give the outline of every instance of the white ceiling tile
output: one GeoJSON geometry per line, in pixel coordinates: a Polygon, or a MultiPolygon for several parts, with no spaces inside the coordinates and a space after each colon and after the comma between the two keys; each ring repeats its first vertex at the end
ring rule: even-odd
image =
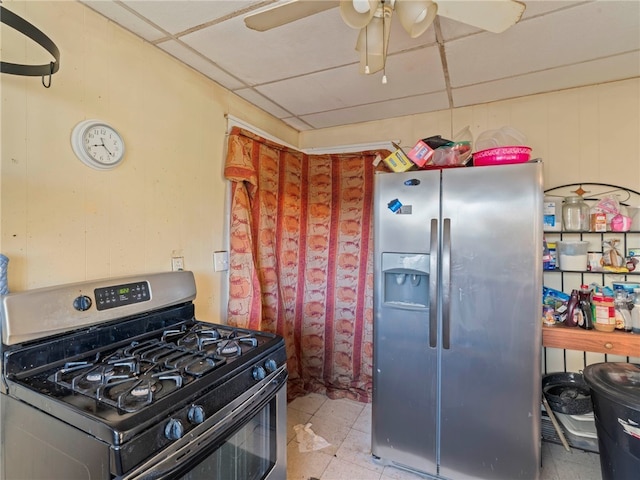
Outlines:
{"type": "Polygon", "coordinates": [[[243,88],[245,89],[236,90],[234,93],[269,113],[277,118],[283,119],[283,118],[291,116],[291,112],[289,112],[254,90],[249,88],[243,88]]]}
{"type": "Polygon", "coordinates": [[[175,34],[226,16],[236,11],[261,2],[258,0],[249,1],[233,0],[175,0],[171,1],[163,0],[124,0],[123,3],[170,33],[175,34]]]}
{"type": "Polygon", "coordinates": [[[290,126],[295,129],[299,131],[304,131],[311,130],[314,128],[296,117],[290,117],[288,118],[283,118],[282,120],[290,126]]]}
{"type": "Polygon", "coordinates": [[[388,83],[382,84],[382,72],[370,75],[361,75],[356,65],[347,66],[259,86],[256,89],[296,115],[301,115],[377,102],[445,90],[445,85],[438,48],[427,47],[420,50],[416,50],[388,57],[386,72],[388,83]]]}
{"type": "MultiPolygon", "coordinates": [[[[526,7],[524,12],[520,21],[577,5],[584,2],[584,0],[563,1],[549,0],[535,0],[526,2],[526,7]]],[[[449,41],[458,38],[481,32],[482,30],[460,22],[443,17],[438,17],[441,26],[441,30],[445,41],[449,41]]],[[[476,0],[466,0],[469,1],[478,1],[476,0]]]]}
{"type": "Polygon", "coordinates": [[[213,64],[213,63],[187,47],[174,40],[159,43],[158,46],[179,60],[197,70],[226,88],[230,90],[246,87],[242,82],[213,64]]]}
{"type": "Polygon", "coordinates": [[[526,8],[522,16],[521,20],[529,19],[533,17],[550,13],[560,10],[573,7],[577,5],[585,3],[585,0],[531,0],[526,2],[526,8]]]}
{"type": "Polygon", "coordinates": [[[255,105],[299,130],[310,129],[470,105],[520,96],[640,76],[640,0],[574,1],[538,0],[525,1],[527,7],[520,22],[501,34],[491,34],[443,17],[417,39],[410,39],[397,19],[393,16],[387,68],[388,85],[381,85],[381,72],[367,77],[358,73],[358,53],[354,50],[358,31],[345,26],[337,7],[262,33],[248,29],[242,20],[248,13],[270,3],[266,0],[90,0],[83,3],[160,48],[255,105]],[[439,48],[434,41],[438,24],[443,35],[448,76],[443,71],[439,48]],[[447,90],[452,90],[454,105],[449,105],[447,90]]]}
{"type": "Polygon", "coordinates": [[[111,1],[84,0],[83,3],[92,9],[133,33],[146,40],[152,42],[166,36],[164,32],[155,28],[148,22],[116,3],[111,1]]]}
{"type": "Polygon", "coordinates": [[[232,69],[248,84],[253,85],[303,74],[310,71],[317,71],[357,61],[356,52],[346,48],[345,45],[355,45],[356,32],[343,23],[336,10],[334,9],[264,32],[259,32],[248,29],[241,18],[236,18],[181,37],[183,41],[205,55],[213,59],[223,68],[232,69]],[[322,16],[322,29],[313,24],[322,16]]]}
{"type": "Polygon", "coordinates": [[[429,94],[421,95],[371,104],[301,116],[302,119],[317,128],[324,128],[334,126],[378,120],[448,109],[448,99],[445,91],[429,94]]]}
{"type": "Polygon", "coordinates": [[[575,7],[559,11],[552,15],[543,16],[520,22],[510,29],[499,35],[486,32],[450,42],[445,46],[451,81],[454,88],[556,67],[567,64],[585,61],[639,48],[640,44],[640,2],[608,1],[582,4],[575,7]],[[604,28],[604,24],[616,27],[604,28]]]}
{"type": "Polygon", "coordinates": [[[452,93],[456,106],[464,106],[535,94],[636,77],[640,75],[640,50],[637,51],[583,63],[555,68],[512,78],[507,78],[466,87],[453,89],[452,93]]]}

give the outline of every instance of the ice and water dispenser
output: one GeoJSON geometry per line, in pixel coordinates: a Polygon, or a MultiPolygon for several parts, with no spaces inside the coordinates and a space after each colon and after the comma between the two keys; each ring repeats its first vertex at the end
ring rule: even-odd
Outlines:
{"type": "Polygon", "coordinates": [[[394,307],[418,307],[427,308],[429,300],[429,254],[398,253],[382,252],[383,304],[394,307]]]}

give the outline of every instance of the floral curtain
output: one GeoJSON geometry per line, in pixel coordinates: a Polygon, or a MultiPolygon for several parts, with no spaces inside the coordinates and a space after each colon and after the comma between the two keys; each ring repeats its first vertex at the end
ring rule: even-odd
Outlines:
{"type": "Polygon", "coordinates": [[[232,182],[228,323],[232,325],[278,333],[284,337],[287,349],[289,377],[288,391],[290,399],[309,392],[323,393],[332,398],[346,397],[365,402],[370,402],[372,371],[372,288],[373,272],[372,217],[373,163],[376,155],[389,153],[374,151],[336,155],[309,155],[274,143],[236,127],[230,132],[224,176],[232,182]]]}

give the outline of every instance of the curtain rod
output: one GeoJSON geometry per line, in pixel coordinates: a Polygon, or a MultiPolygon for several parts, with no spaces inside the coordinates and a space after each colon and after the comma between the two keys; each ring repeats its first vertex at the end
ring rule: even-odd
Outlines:
{"type": "Polygon", "coordinates": [[[280,139],[252,125],[241,119],[229,114],[224,114],[227,121],[227,135],[233,126],[237,126],[252,132],[267,139],[302,152],[306,154],[327,154],[350,153],[371,150],[385,149],[395,151],[393,143],[400,144],[400,140],[392,140],[376,142],[344,145],[329,147],[313,147],[305,149],[300,148],[287,143],[280,139]]]}

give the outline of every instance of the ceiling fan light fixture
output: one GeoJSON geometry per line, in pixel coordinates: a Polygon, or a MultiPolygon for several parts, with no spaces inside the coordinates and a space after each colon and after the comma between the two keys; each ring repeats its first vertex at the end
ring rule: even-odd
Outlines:
{"type": "Polygon", "coordinates": [[[438,7],[433,1],[427,0],[395,0],[395,9],[402,25],[405,30],[409,34],[411,38],[416,38],[424,33],[433,22],[437,13],[438,7]]]}
{"type": "Polygon", "coordinates": [[[379,4],[379,0],[340,0],[340,13],[344,22],[349,26],[356,29],[361,29],[368,25],[374,15],[379,4]]]}
{"type": "Polygon", "coordinates": [[[368,25],[360,30],[356,45],[356,51],[361,52],[367,51],[369,55],[381,55],[386,54],[388,46],[391,31],[389,19],[384,20],[380,17],[375,16],[368,25]]]}

